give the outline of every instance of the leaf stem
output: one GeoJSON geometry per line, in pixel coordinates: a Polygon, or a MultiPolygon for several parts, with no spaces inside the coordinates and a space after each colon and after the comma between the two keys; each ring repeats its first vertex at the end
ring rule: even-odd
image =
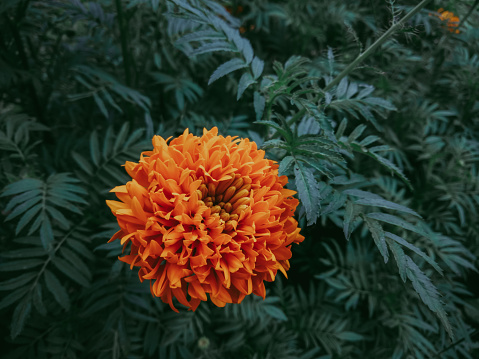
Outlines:
{"type": "MultiPolygon", "coordinates": [[[[321,91],[324,93],[328,91],[335,86],[346,76],[350,73],[362,62],[367,58],[379,47],[395,32],[407,21],[413,16],[419,12],[430,0],[423,0],[405,16],[399,21],[392,26],[364,52],[362,53],[352,62],[323,89],[321,91]]],[[[293,119],[295,120],[302,117],[306,112],[306,109],[303,107],[293,118],[288,121],[288,124],[291,125],[293,119]]]]}
{"type": "Polygon", "coordinates": [[[120,34],[121,47],[122,51],[123,63],[125,75],[125,79],[126,85],[130,87],[131,83],[130,62],[128,50],[127,36],[127,32],[125,26],[122,5],[120,0],[115,0],[116,9],[117,9],[118,18],[120,34]]]}
{"type": "Polygon", "coordinates": [[[362,53],[352,62],[338,75],[322,90],[326,92],[338,84],[341,80],[355,69],[357,65],[364,61],[367,58],[379,47],[395,32],[402,27],[402,25],[421,10],[430,0],[423,0],[405,16],[402,19],[392,26],[378,39],[364,52],[362,53]]]}
{"type": "Polygon", "coordinates": [[[466,21],[473,12],[475,9],[479,4],[479,0],[476,0],[469,11],[466,15],[460,22],[457,27],[458,30],[466,21]]]}

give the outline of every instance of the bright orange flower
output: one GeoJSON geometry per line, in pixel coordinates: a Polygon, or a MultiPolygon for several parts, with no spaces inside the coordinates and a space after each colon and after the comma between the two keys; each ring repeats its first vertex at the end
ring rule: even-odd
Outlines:
{"type": "Polygon", "coordinates": [[[218,135],[217,127],[209,131],[205,130],[200,138],[186,131],[169,143],[158,135],[153,138],[153,151],[142,152],[139,163],[125,162],[126,170],[133,179],[126,184],[113,189],[120,201],[107,201],[121,228],[110,240],[120,239],[125,248],[131,242],[130,254],[119,258],[132,267],[139,266],[139,280],[149,280],[152,294],[159,297],[176,311],[171,298],[175,297],[182,304],[193,310],[197,308],[200,302],[207,300],[207,293],[214,304],[221,307],[228,303],[240,303],[246,295],[253,293],[264,298],[265,292],[264,281],[273,281],[279,269],[286,276],[291,256],[291,244],[302,242],[304,238],[293,215],[299,201],[292,197],[296,192],[284,188],[288,181],[286,176],[278,177],[278,165],[274,162],[264,158],[265,153],[249,140],[218,135]]]}
{"type": "Polygon", "coordinates": [[[439,15],[435,14],[438,18],[446,23],[446,27],[449,32],[452,32],[457,34],[461,32],[457,29],[460,21],[459,17],[455,16],[453,12],[447,11],[446,12],[443,8],[439,8],[437,12],[439,13],[439,15]]]}

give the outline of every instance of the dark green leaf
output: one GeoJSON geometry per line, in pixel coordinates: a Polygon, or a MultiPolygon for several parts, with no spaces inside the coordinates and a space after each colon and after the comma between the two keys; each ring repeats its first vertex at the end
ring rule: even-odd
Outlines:
{"type": "Polygon", "coordinates": [[[23,329],[26,320],[29,316],[31,311],[31,297],[27,297],[21,301],[15,309],[13,314],[11,328],[11,336],[13,340],[20,334],[23,329]]]}
{"type": "Polygon", "coordinates": [[[296,186],[298,190],[298,195],[304,208],[306,212],[306,217],[308,221],[308,225],[314,224],[319,216],[320,206],[320,202],[319,185],[310,169],[306,167],[300,162],[296,162],[294,167],[295,179],[296,186]]]}
{"type": "Polygon", "coordinates": [[[62,286],[60,282],[54,274],[48,270],[45,270],[44,274],[45,282],[47,288],[51,293],[54,297],[57,302],[66,310],[70,310],[70,300],[66,289],[62,286]]]}

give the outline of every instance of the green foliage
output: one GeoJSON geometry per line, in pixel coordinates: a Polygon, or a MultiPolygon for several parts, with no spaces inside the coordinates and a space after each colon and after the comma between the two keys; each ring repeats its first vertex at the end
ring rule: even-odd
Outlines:
{"type": "Polygon", "coordinates": [[[372,51],[367,49],[391,26],[397,26],[416,3],[408,1],[356,2],[255,0],[250,2],[199,0],[148,0],[82,1],[7,0],[0,3],[0,209],[0,299],[2,354],[7,358],[249,358],[253,359],[414,358],[476,358],[479,354],[479,290],[478,284],[479,228],[479,41],[478,2],[466,0],[426,6],[372,51]],[[249,295],[242,303],[219,308],[203,302],[195,312],[172,313],[168,305],[151,296],[147,283],[140,283],[136,272],[120,261],[122,245],[106,242],[118,229],[103,201],[114,198],[107,192],[130,179],[121,166],[149,148],[152,135],[177,136],[186,128],[197,135],[216,125],[221,134],[251,138],[279,165],[279,174],[288,176],[288,188],[295,190],[300,203],[296,214],[306,241],[294,248],[287,280],[279,277],[267,286],[266,299],[249,295]],[[460,18],[460,33],[451,32],[435,11],[437,6],[453,12],[460,18]],[[344,76],[339,74],[359,55],[366,55],[362,62],[344,76]]]}

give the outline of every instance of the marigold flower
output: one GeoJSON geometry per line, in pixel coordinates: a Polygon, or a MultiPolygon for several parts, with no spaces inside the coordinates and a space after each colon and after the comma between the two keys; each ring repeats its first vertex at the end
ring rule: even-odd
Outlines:
{"type": "Polygon", "coordinates": [[[440,14],[435,14],[439,19],[446,23],[446,27],[445,28],[450,32],[458,34],[460,32],[457,28],[459,24],[460,20],[458,16],[455,16],[453,12],[447,11],[442,8],[441,8],[436,11],[440,14]]]}
{"type": "Polygon", "coordinates": [[[120,201],[107,201],[121,228],[109,241],[120,239],[124,249],[131,242],[130,253],[118,259],[129,264],[131,269],[135,266],[140,267],[138,274],[141,281],[150,279],[150,288],[153,295],[159,297],[174,310],[173,297],[191,310],[195,310],[201,301],[207,301],[207,293],[214,304],[221,307],[228,303],[240,303],[246,295],[253,293],[264,298],[265,292],[264,281],[273,281],[279,269],[285,276],[290,266],[291,244],[302,242],[304,238],[293,215],[299,201],[291,196],[297,192],[284,188],[288,181],[286,176],[278,177],[278,165],[273,161],[264,158],[264,151],[258,150],[256,144],[246,139],[220,136],[216,127],[209,131],[205,130],[200,138],[186,131],[182,135],[169,142],[158,135],[153,138],[153,151],[142,152],[139,163],[126,162],[125,167],[132,180],[125,185],[112,189],[120,201]]]}

